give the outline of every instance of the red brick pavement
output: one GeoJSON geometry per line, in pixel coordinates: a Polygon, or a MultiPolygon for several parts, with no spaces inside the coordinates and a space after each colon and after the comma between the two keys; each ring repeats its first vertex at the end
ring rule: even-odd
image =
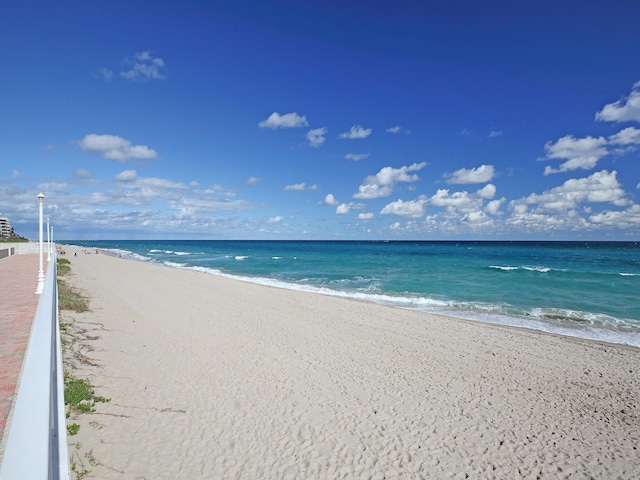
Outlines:
{"type": "MultiPolygon", "coordinates": [[[[0,260],[0,439],[3,435],[8,416],[12,407],[20,372],[39,298],[35,293],[37,286],[37,281],[39,266],[39,256],[35,254],[13,255],[0,260]]],[[[46,259],[43,266],[46,272],[47,264],[46,259]]]]}

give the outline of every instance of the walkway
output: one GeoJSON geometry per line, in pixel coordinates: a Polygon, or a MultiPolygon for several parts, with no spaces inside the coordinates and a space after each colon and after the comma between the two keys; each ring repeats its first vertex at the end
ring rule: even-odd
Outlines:
{"type": "MultiPolygon", "coordinates": [[[[7,420],[11,410],[28,341],[39,298],[35,293],[37,286],[37,281],[39,265],[39,257],[35,254],[26,254],[0,259],[0,439],[4,438],[7,420]]],[[[44,265],[45,271],[47,266],[45,259],[44,265]]],[[[4,448],[3,443],[0,448],[4,448]]]]}

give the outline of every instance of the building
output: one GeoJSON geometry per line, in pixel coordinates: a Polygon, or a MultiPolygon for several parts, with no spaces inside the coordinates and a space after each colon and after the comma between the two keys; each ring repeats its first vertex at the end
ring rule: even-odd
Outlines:
{"type": "Polygon", "coordinates": [[[16,235],[13,226],[12,228],[9,222],[9,219],[5,217],[0,217],[0,238],[10,238],[16,235]]]}

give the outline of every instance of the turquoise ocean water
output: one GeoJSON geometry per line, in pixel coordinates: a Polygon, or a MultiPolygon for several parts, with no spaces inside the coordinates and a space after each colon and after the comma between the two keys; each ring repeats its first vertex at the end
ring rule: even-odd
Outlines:
{"type": "Polygon", "coordinates": [[[354,298],[399,307],[489,322],[528,327],[534,329],[640,347],[640,242],[355,242],[309,241],[72,241],[67,243],[93,248],[106,249],[122,257],[208,272],[275,286],[354,298]]]}

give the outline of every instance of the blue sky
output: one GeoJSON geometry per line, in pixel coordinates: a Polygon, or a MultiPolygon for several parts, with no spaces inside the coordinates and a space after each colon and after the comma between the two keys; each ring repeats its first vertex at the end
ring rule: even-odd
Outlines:
{"type": "Polygon", "coordinates": [[[37,194],[45,194],[44,209],[58,239],[540,239],[589,239],[638,240],[640,234],[640,3],[635,0],[538,2],[459,0],[444,2],[410,1],[165,1],[55,2],[6,0],[0,7],[0,211],[23,236],[37,237],[37,194]]]}

